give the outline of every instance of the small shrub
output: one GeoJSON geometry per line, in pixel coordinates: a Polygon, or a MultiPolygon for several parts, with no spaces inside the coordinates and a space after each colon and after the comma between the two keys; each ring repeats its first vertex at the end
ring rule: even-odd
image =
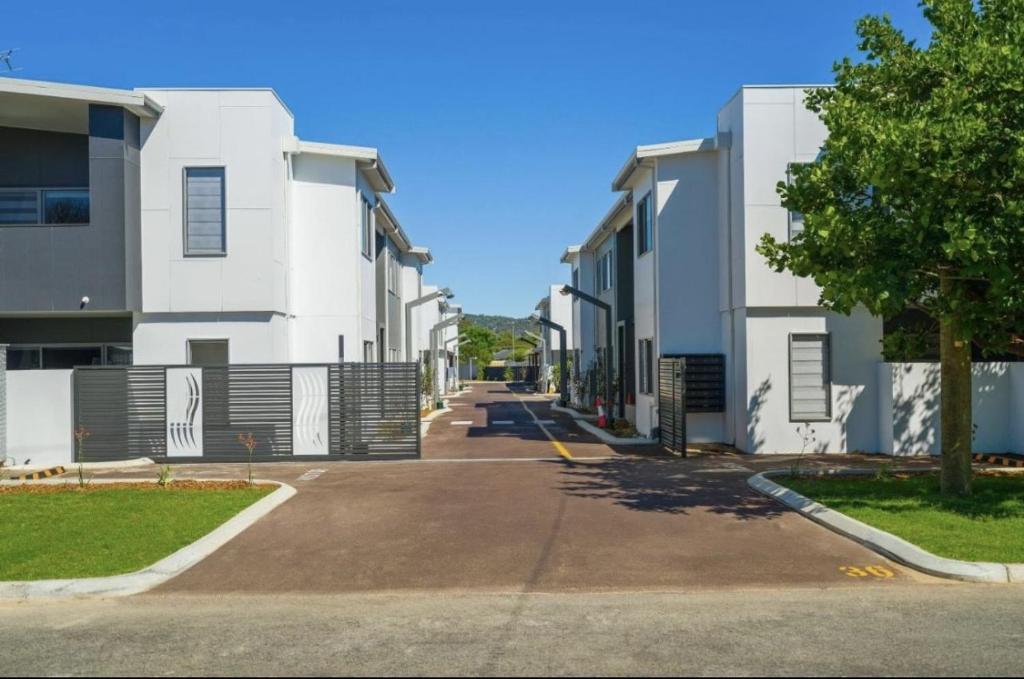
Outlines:
{"type": "Polygon", "coordinates": [[[80,488],[84,488],[87,484],[87,480],[85,476],[84,469],[85,456],[84,451],[84,441],[92,435],[84,426],[79,426],[74,433],[76,443],[78,462],[78,482],[80,488]]]}
{"type": "Polygon", "coordinates": [[[241,433],[238,434],[238,441],[247,448],[248,456],[248,482],[250,486],[254,485],[253,470],[253,458],[257,443],[255,438],[251,432],[245,434],[241,433]]]}
{"type": "Polygon", "coordinates": [[[169,486],[172,480],[172,469],[170,465],[163,465],[160,469],[157,484],[165,488],[169,486]]]}

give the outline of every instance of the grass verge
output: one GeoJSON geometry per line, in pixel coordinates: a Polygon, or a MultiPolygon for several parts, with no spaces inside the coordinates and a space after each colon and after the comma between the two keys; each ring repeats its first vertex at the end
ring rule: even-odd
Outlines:
{"type": "Polygon", "coordinates": [[[938,477],[933,475],[884,478],[778,478],[779,483],[834,510],[900,537],[936,555],[961,560],[1024,564],[1024,476],[985,475],[975,478],[972,496],[965,498],[948,498],[940,495],[938,477]]]}
{"type": "Polygon", "coordinates": [[[155,485],[124,487],[94,484],[81,491],[77,486],[4,488],[0,495],[0,516],[4,517],[4,538],[0,542],[0,581],[54,579],[107,576],[128,573],[147,567],[207,534],[245,508],[274,490],[272,486],[205,487],[201,484],[176,483],[165,489],[155,485]]]}

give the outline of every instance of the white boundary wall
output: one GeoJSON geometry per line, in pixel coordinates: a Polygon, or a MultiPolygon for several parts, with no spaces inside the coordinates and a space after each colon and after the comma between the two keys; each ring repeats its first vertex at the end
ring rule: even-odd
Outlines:
{"type": "Polygon", "coordinates": [[[7,454],[11,464],[27,464],[43,466],[66,465],[73,462],[72,370],[25,370],[7,372],[8,419],[7,454]]]}
{"type": "MultiPolygon", "coordinates": [[[[881,452],[900,455],[928,454],[937,455],[941,449],[940,422],[940,367],[938,363],[880,363],[878,376],[880,389],[879,414],[881,452]]],[[[1024,363],[983,363],[973,365],[973,391],[972,406],[975,429],[973,451],[983,453],[1024,452],[1024,363]]]]}

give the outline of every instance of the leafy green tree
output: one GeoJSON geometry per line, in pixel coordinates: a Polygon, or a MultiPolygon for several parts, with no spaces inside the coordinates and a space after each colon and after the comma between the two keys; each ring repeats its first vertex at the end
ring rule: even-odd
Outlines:
{"type": "Polygon", "coordinates": [[[459,325],[460,334],[466,335],[467,341],[460,348],[460,361],[467,364],[472,357],[474,365],[482,371],[491,361],[498,346],[498,338],[492,330],[476,324],[469,320],[463,319],[459,325]]]}
{"type": "Polygon", "coordinates": [[[921,309],[938,323],[941,369],[942,490],[949,495],[971,493],[971,344],[988,351],[1021,351],[1024,328],[1024,3],[1019,0],[925,0],[921,4],[933,31],[928,45],[912,42],[885,17],[867,16],[857,24],[862,60],[845,59],[835,65],[835,87],[810,90],[806,105],[821,117],[830,134],[816,163],[793,167],[791,183],[778,186],[784,207],[804,213],[805,231],[788,244],[764,235],[758,249],[774,268],[813,278],[821,288],[821,305],[847,315],[860,303],[876,314],[890,319],[906,309],[921,309]]]}

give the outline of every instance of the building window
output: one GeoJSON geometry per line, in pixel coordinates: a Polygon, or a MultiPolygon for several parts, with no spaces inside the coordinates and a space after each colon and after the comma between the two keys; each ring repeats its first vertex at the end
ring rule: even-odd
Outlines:
{"type": "Polygon", "coordinates": [[[341,364],[345,361],[345,339],[343,335],[338,335],[338,359],[341,364]]]}
{"type": "Polygon", "coordinates": [[[124,365],[132,365],[132,345],[71,345],[54,344],[33,346],[17,345],[7,347],[7,370],[69,369],[79,366],[124,365]]]}
{"type": "Polygon", "coordinates": [[[0,226],[37,225],[87,225],[90,220],[90,205],[89,190],[85,188],[63,188],[59,189],[0,189],[0,226]]]}
{"type": "Polygon", "coordinates": [[[185,256],[217,256],[226,254],[225,167],[193,167],[185,169],[185,256]]]}
{"type": "Polygon", "coordinates": [[[575,266],[572,270],[572,274],[571,279],[572,283],[572,287],[578,290],[579,288],[579,268],[575,266]]]}
{"type": "Polygon", "coordinates": [[[188,344],[188,364],[194,366],[221,366],[229,364],[229,341],[225,339],[212,340],[208,339],[197,340],[189,339],[188,344]]]}
{"type": "Polygon", "coordinates": [[[370,203],[365,197],[361,195],[361,219],[360,223],[361,233],[361,250],[363,255],[368,258],[372,258],[372,249],[374,240],[373,235],[373,226],[372,209],[370,203]]]}
{"type": "Polygon", "coordinates": [[[815,421],[827,421],[831,418],[830,337],[826,332],[819,334],[790,334],[790,382],[789,386],[790,398],[790,420],[794,422],[815,421]]]}
{"type": "Polygon", "coordinates": [[[613,287],[613,251],[609,250],[600,257],[598,261],[597,274],[597,287],[599,292],[607,291],[613,287]]]}
{"type": "Polygon", "coordinates": [[[388,291],[396,296],[399,296],[400,270],[400,265],[398,259],[389,248],[387,261],[388,271],[388,291]]]}
{"type": "Polygon", "coordinates": [[[639,367],[638,376],[639,380],[638,391],[642,394],[653,394],[653,368],[654,360],[652,339],[641,339],[638,343],[638,353],[639,367]]]}
{"type": "MultiPolygon", "coordinates": [[[[794,242],[795,238],[804,233],[804,215],[800,212],[792,210],[788,212],[788,242],[794,242]]],[[[787,170],[787,184],[792,184],[793,174],[793,167],[800,164],[790,164],[787,170]]]]}
{"type": "Polygon", "coordinates": [[[637,203],[636,214],[637,252],[638,257],[652,250],[653,248],[653,218],[651,206],[651,193],[649,192],[637,203]]]}

